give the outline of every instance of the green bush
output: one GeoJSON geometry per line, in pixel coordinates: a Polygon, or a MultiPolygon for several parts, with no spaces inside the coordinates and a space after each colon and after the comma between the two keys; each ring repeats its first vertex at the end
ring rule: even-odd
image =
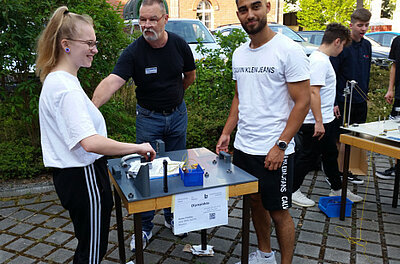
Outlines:
{"type": "Polygon", "coordinates": [[[389,82],[389,69],[383,69],[372,64],[368,98],[369,98],[368,105],[368,109],[367,122],[371,122],[376,121],[381,117],[381,119],[388,118],[392,108],[392,106],[387,103],[384,98],[388,88],[389,82]]]}

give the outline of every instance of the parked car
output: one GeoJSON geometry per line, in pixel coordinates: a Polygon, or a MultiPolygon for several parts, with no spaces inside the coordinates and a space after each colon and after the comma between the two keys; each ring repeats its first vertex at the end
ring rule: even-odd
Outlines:
{"type": "MultiPolygon", "coordinates": [[[[304,49],[308,57],[313,51],[317,49],[317,46],[310,43],[306,41],[299,35],[294,31],[288,27],[284,25],[276,24],[271,23],[267,25],[275,32],[285,35],[301,45],[304,49]]],[[[215,33],[220,31],[222,35],[226,36],[230,34],[234,30],[240,30],[244,31],[243,27],[239,24],[233,24],[235,25],[230,25],[219,27],[212,31],[215,33]]]]}
{"type": "MultiPolygon", "coordinates": [[[[219,49],[220,47],[216,42],[215,38],[207,28],[200,20],[196,19],[169,18],[167,23],[165,27],[166,31],[168,31],[176,34],[183,38],[189,45],[192,51],[193,55],[196,60],[203,58],[205,56],[196,51],[196,47],[199,45],[197,39],[201,38],[201,42],[205,48],[213,50],[215,49],[219,49]]],[[[127,32],[131,34],[133,33],[133,30],[141,30],[137,19],[133,19],[131,20],[126,20],[125,23],[127,26],[127,32]]]]}
{"type": "MultiPolygon", "coordinates": [[[[364,38],[370,42],[372,47],[372,63],[376,64],[377,66],[386,67],[384,68],[389,67],[389,63],[388,56],[389,56],[390,48],[381,45],[373,39],[368,36],[364,36],[364,38]]],[[[296,32],[300,35],[305,39],[314,44],[319,46],[321,44],[323,35],[324,35],[324,31],[321,31],[318,30],[314,31],[302,31],[296,32]]]]}
{"type": "Polygon", "coordinates": [[[382,31],[384,32],[376,32],[366,33],[366,37],[367,36],[373,39],[380,44],[385,47],[389,47],[390,48],[392,41],[395,37],[400,35],[400,33],[398,32],[386,31],[382,31]]]}

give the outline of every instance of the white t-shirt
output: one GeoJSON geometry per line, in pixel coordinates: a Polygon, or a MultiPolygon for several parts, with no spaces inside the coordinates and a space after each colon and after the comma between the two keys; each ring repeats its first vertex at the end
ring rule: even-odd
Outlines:
{"type": "Polygon", "coordinates": [[[107,137],[105,121],[100,112],[91,101],[83,90],[77,77],[63,71],[59,71],[48,74],[43,84],[39,102],[39,116],[43,159],[45,167],[65,168],[70,167],[80,167],[89,165],[102,156],[98,154],[86,152],[80,144],[81,139],[97,134],[107,137]]]}
{"type": "MultiPolygon", "coordinates": [[[[289,94],[287,83],[301,81],[309,79],[309,61],[301,46],[285,36],[278,33],[269,41],[259,48],[253,49],[249,46],[250,42],[247,42],[234,51],[232,64],[233,70],[233,79],[237,81],[239,101],[239,117],[237,133],[235,138],[234,147],[248,154],[255,155],[267,155],[270,149],[275,145],[281,134],[286,126],[289,115],[294,105],[293,101],[289,94]]],[[[294,140],[292,139],[285,153],[290,154],[294,152],[294,140]]]]}
{"type": "MultiPolygon", "coordinates": [[[[329,56],[322,52],[316,50],[311,54],[309,58],[310,62],[310,85],[322,86],[320,90],[321,104],[321,109],[322,119],[324,124],[332,122],[335,119],[333,110],[336,93],[336,77],[334,69],[329,59],[329,56]]],[[[308,124],[315,124],[315,118],[310,108],[310,110],[303,123],[308,124]]]]}

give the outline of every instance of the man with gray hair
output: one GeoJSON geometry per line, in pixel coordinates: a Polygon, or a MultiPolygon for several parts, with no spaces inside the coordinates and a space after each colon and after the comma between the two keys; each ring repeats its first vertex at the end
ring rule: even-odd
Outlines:
{"type": "MultiPolygon", "coordinates": [[[[189,46],[182,38],[173,33],[165,31],[165,26],[168,21],[168,15],[163,0],[143,0],[139,12],[139,24],[143,34],[123,51],[112,73],[99,84],[94,93],[92,101],[98,107],[107,102],[110,98],[128,79],[132,78],[136,86],[137,105],[136,110],[136,143],[149,142],[155,149],[155,140],[160,139],[165,141],[165,151],[181,150],[186,148],[187,112],[185,103],[183,99],[185,90],[195,81],[195,65],[193,55],[189,46]]],[[[152,234],[154,211],[142,212],[142,225],[143,249],[147,245],[152,234]]],[[[164,211],[165,227],[173,229],[173,216],[169,207],[164,211]]],[[[133,236],[130,249],[135,252],[135,241],[133,236]]]]}

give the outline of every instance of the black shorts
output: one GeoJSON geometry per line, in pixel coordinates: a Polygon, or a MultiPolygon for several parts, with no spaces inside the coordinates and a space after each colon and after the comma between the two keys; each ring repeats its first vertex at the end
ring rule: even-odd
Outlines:
{"type": "Polygon", "coordinates": [[[274,171],[269,170],[264,167],[265,155],[253,155],[247,154],[234,148],[233,163],[235,165],[259,179],[259,190],[264,208],[269,211],[278,210],[284,210],[289,209],[292,205],[292,198],[291,200],[293,182],[294,168],[294,154],[289,155],[284,157],[282,167],[274,171]]]}

